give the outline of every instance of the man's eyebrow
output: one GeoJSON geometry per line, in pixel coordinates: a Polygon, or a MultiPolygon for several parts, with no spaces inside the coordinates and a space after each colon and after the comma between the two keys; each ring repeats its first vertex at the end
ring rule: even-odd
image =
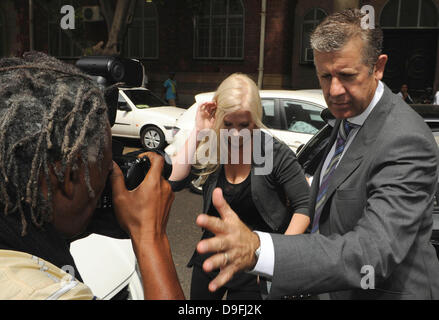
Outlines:
{"type": "Polygon", "coordinates": [[[347,68],[340,70],[336,73],[341,74],[357,74],[358,72],[357,70],[350,68],[347,68]]]}

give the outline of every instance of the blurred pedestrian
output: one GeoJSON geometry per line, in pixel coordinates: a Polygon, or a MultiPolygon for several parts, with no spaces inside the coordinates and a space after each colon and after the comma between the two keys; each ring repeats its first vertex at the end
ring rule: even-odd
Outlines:
{"type": "Polygon", "coordinates": [[[400,91],[397,95],[401,97],[407,104],[413,104],[414,102],[410,95],[409,96],[408,89],[408,85],[406,84],[402,84],[400,91]]]}
{"type": "Polygon", "coordinates": [[[432,104],[434,99],[433,93],[433,89],[431,87],[427,87],[421,97],[421,103],[424,104],[432,104]]]}
{"type": "Polygon", "coordinates": [[[165,98],[169,105],[176,106],[176,102],[178,99],[177,87],[177,83],[175,79],[175,72],[170,72],[169,74],[169,78],[164,82],[163,87],[164,87],[163,92],[165,98]]]}
{"type": "Polygon", "coordinates": [[[147,88],[148,86],[148,76],[146,72],[145,66],[142,63],[143,75],[142,87],[147,88]]]}

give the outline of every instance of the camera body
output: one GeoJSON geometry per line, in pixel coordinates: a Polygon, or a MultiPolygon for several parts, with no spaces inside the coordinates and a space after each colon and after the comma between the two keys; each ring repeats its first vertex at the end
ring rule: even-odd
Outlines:
{"type": "MultiPolygon", "coordinates": [[[[113,159],[119,166],[123,174],[125,182],[125,185],[128,190],[132,190],[136,188],[141,184],[150,168],[151,165],[148,157],[137,158],[138,154],[142,153],[143,149],[139,151],[135,151],[127,154],[116,156],[113,155],[113,159]]],[[[111,183],[108,178],[105,187],[99,202],[98,201],[97,209],[108,210],[112,210],[113,206],[112,201],[112,194],[111,183]]],[[[164,166],[162,176],[166,179],[168,179],[172,172],[172,168],[169,157],[164,151],[156,150],[154,152],[165,158],[164,166]]]]}
{"type": "MultiPolygon", "coordinates": [[[[115,122],[118,105],[118,89],[114,84],[120,83],[124,86],[135,87],[143,86],[144,69],[141,63],[137,60],[124,58],[116,56],[89,56],[80,58],[75,65],[82,71],[88,74],[95,80],[102,91],[107,105],[109,122],[112,127],[115,122]]],[[[112,155],[113,159],[119,166],[124,176],[125,184],[128,190],[133,190],[143,181],[150,167],[149,158],[145,157],[139,159],[137,156],[146,151],[142,150],[132,152],[127,154],[123,154],[124,145],[116,139],[112,138],[112,155]]],[[[104,234],[118,238],[126,238],[125,232],[118,232],[114,225],[118,225],[113,211],[111,181],[108,178],[104,189],[95,211],[95,217],[90,229],[91,231],[104,234]]],[[[164,168],[162,174],[167,180],[172,172],[172,166],[168,155],[162,151],[154,151],[165,158],[164,168]]]]}

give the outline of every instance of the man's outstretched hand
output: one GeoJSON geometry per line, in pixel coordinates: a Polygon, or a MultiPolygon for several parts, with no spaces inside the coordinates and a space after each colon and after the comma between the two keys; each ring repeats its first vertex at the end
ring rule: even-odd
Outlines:
{"type": "Polygon", "coordinates": [[[216,278],[209,283],[209,290],[213,292],[225,284],[239,271],[253,269],[257,262],[255,254],[255,250],[259,247],[260,243],[258,235],[250,230],[239,218],[224,199],[221,188],[216,188],[213,192],[212,199],[213,203],[220,215],[221,219],[203,214],[199,215],[196,221],[197,225],[214,233],[216,236],[212,238],[200,241],[197,246],[197,251],[201,254],[211,252],[217,252],[203,263],[203,267],[204,271],[209,272],[220,268],[220,272],[216,278]]]}

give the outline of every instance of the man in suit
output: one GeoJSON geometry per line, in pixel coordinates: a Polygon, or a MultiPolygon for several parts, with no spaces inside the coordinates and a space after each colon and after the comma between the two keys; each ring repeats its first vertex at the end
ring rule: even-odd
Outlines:
{"type": "Polygon", "coordinates": [[[433,247],[429,241],[432,230],[432,210],[437,180],[438,150],[431,132],[420,117],[404,102],[390,91],[381,81],[387,59],[386,55],[381,54],[382,34],[380,28],[370,29],[362,27],[363,14],[358,10],[349,9],[329,16],[316,28],[311,38],[317,75],[329,109],[337,120],[323,160],[314,177],[311,189],[310,206],[312,221],[310,234],[288,236],[255,232],[245,228],[224,200],[220,189],[213,192],[213,202],[223,219],[218,219],[201,215],[197,219],[197,224],[214,232],[217,237],[199,242],[197,249],[201,252],[218,252],[202,265],[205,271],[221,268],[220,274],[209,285],[209,290],[215,290],[229,280],[237,270],[250,270],[272,280],[270,297],[277,298],[325,293],[336,299],[439,299],[439,263],[433,247]]]}

